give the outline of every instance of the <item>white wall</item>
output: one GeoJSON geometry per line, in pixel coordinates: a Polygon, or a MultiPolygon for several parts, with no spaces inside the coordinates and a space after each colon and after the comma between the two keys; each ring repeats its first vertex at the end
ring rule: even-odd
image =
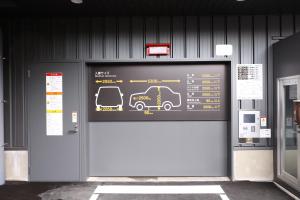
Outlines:
{"type": "Polygon", "coordinates": [[[273,160],[273,150],[238,150],[233,152],[233,163],[234,161],[233,168],[233,179],[237,181],[239,180],[262,181],[271,181],[274,179],[273,160]]]}

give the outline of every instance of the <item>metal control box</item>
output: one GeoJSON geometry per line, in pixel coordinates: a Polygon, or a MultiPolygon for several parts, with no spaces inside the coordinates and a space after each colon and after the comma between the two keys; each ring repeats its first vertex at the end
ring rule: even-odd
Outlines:
{"type": "Polygon", "coordinates": [[[260,111],[239,111],[239,138],[259,138],[260,136],[260,111]]]}

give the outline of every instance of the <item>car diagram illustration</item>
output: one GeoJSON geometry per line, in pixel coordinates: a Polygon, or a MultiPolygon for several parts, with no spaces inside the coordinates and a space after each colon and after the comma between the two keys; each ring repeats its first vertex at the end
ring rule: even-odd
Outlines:
{"type": "Polygon", "coordinates": [[[173,108],[177,108],[181,106],[181,94],[173,91],[172,89],[166,86],[151,86],[144,92],[131,94],[129,101],[129,106],[139,111],[143,111],[146,108],[150,109],[151,108],[157,108],[157,110],[159,110],[163,108],[165,111],[169,111],[173,108]]]}
{"type": "Polygon", "coordinates": [[[96,110],[99,111],[123,111],[123,94],[118,86],[100,86],[97,93],[95,94],[96,100],[95,98],[96,110]]]}

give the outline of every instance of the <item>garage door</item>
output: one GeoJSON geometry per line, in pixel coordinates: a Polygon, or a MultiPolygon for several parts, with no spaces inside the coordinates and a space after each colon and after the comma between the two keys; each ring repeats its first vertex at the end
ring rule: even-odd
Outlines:
{"type": "Polygon", "coordinates": [[[98,65],[88,66],[88,72],[89,147],[89,176],[228,176],[228,120],[229,116],[228,85],[230,79],[226,65],[214,65],[210,64],[202,65],[178,65],[163,64],[125,65],[98,65]]]}

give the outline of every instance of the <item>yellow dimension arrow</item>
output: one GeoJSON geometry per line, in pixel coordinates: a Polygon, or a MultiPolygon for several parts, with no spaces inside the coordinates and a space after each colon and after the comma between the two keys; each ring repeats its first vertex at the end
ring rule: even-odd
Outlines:
{"type": "Polygon", "coordinates": [[[147,83],[149,81],[145,80],[130,80],[130,83],[147,83]]]}
{"type": "Polygon", "coordinates": [[[163,83],[180,83],[182,81],[178,80],[162,80],[163,83]]]}

